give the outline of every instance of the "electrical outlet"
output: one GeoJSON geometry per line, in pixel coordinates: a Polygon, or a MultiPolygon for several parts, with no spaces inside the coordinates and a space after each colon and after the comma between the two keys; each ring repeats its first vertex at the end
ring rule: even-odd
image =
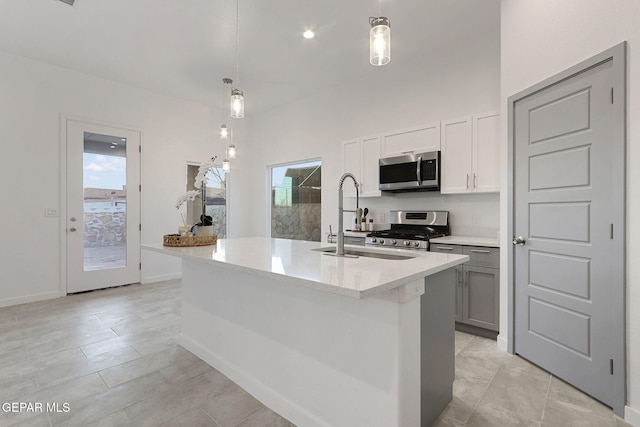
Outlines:
{"type": "Polygon", "coordinates": [[[46,217],[56,217],[58,216],[58,212],[56,208],[46,208],[45,213],[46,217]]]}
{"type": "Polygon", "coordinates": [[[480,216],[476,214],[473,214],[472,217],[472,224],[473,226],[477,226],[480,225],[480,216]]]}

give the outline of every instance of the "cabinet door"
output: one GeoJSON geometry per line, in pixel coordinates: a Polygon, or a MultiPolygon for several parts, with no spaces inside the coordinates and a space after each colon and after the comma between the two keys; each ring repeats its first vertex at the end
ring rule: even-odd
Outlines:
{"type": "MultiPolygon", "coordinates": [[[[342,171],[343,173],[348,172],[352,173],[357,179],[361,179],[360,175],[361,173],[361,141],[357,139],[343,142],[342,149],[342,165],[343,163],[342,171]]],[[[343,185],[343,193],[345,197],[356,197],[356,192],[355,188],[351,183],[347,183],[348,185],[343,185]]]]}
{"type": "Polygon", "coordinates": [[[473,116],[473,189],[477,192],[495,192],[500,191],[500,167],[499,163],[500,153],[499,134],[500,114],[494,111],[473,116]]]}
{"type": "Polygon", "coordinates": [[[470,116],[459,119],[446,121],[442,121],[442,141],[441,176],[441,193],[464,193],[472,191],[471,185],[472,175],[472,120],[470,116]]]}
{"type": "Polygon", "coordinates": [[[382,155],[386,157],[411,152],[423,152],[440,151],[441,147],[440,122],[437,122],[417,127],[400,130],[388,133],[382,136],[382,155]]]}
{"type": "Polygon", "coordinates": [[[499,331],[499,269],[471,266],[465,264],[464,269],[463,302],[463,322],[467,324],[476,326],[496,331],[499,331]]]}
{"type": "Polygon", "coordinates": [[[365,197],[380,196],[381,192],[379,189],[379,169],[380,147],[380,137],[377,136],[373,137],[363,138],[361,144],[362,151],[361,156],[362,161],[361,168],[361,176],[356,176],[356,177],[362,185],[360,189],[360,196],[365,197]]]}
{"type": "Polygon", "coordinates": [[[462,266],[456,266],[455,269],[455,275],[456,279],[455,288],[455,322],[463,322],[463,275],[464,271],[462,266]]]}

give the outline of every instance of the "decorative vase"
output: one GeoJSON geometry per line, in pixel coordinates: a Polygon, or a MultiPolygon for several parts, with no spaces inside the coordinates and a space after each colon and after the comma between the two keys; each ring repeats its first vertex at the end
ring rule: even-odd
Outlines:
{"type": "Polygon", "coordinates": [[[213,225],[207,226],[197,226],[196,224],[195,229],[195,235],[198,236],[210,236],[214,234],[213,229],[213,225]]]}

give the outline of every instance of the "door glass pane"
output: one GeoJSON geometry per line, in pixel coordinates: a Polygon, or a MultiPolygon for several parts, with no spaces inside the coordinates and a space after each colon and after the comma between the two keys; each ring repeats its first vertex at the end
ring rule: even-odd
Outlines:
{"type": "Polygon", "coordinates": [[[126,267],[127,256],[126,241],[127,236],[126,217],[126,139],[120,137],[84,132],[83,172],[84,214],[83,222],[84,250],[84,270],[89,271],[113,268],[126,267]]]}
{"type": "Polygon", "coordinates": [[[282,238],[298,240],[321,241],[321,161],[312,161],[281,166],[271,167],[271,181],[272,185],[271,198],[271,237],[276,238],[282,238]]]}

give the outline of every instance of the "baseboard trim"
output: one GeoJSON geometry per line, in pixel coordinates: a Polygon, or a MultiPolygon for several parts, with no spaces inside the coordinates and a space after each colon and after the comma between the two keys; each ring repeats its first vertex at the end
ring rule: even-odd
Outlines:
{"type": "Polygon", "coordinates": [[[629,406],[625,406],[625,421],[635,427],[640,427],[640,410],[633,408],[629,406]]]}
{"type": "Polygon", "coordinates": [[[146,284],[167,281],[169,280],[180,279],[183,275],[179,272],[176,273],[174,273],[162,275],[148,276],[144,277],[141,278],[141,282],[142,284],[146,284]]]}
{"type": "Polygon", "coordinates": [[[17,305],[45,300],[59,298],[65,295],[59,291],[49,292],[18,297],[14,298],[0,299],[0,307],[5,307],[17,305]]]}
{"type": "Polygon", "coordinates": [[[329,427],[326,423],[321,420],[298,405],[289,400],[252,376],[243,371],[214,352],[187,336],[181,333],[179,344],[225,375],[231,380],[275,412],[299,425],[319,427],[329,427]]]}
{"type": "Polygon", "coordinates": [[[497,340],[497,347],[501,350],[507,352],[508,350],[508,343],[506,339],[506,338],[501,335],[498,335],[497,340]]]}

